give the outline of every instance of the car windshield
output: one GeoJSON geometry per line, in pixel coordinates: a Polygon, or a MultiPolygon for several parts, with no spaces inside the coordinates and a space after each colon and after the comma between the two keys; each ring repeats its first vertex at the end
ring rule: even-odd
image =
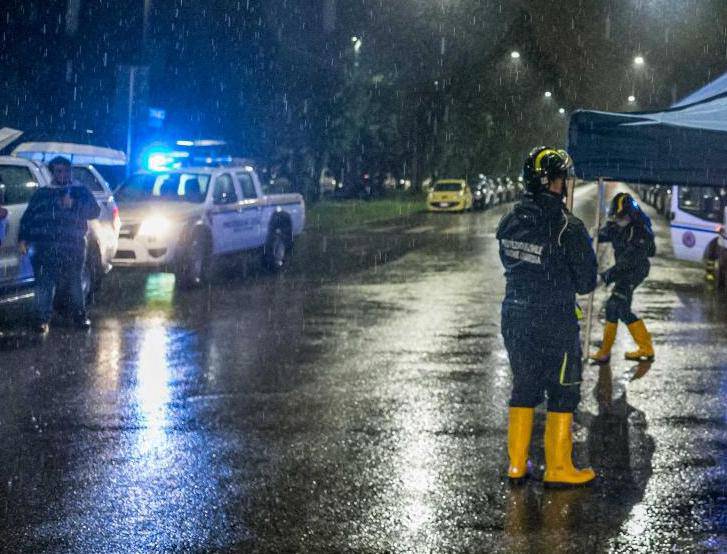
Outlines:
{"type": "Polygon", "coordinates": [[[139,174],[131,177],[116,190],[115,197],[119,202],[136,202],[150,200],[173,201],[199,203],[204,202],[210,178],[209,174],[187,173],[170,173],[168,174],[139,174]]]}
{"type": "Polygon", "coordinates": [[[461,191],[463,187],[460,183],[437,183],[434,188],[435,191],[440,192],[456,192],[461,191]]]}

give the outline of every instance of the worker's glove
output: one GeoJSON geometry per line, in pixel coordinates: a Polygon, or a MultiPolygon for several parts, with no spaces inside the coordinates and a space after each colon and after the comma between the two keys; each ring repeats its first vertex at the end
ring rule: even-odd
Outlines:
{"type": "Polygon", "coordinates": [[[578,321],[579,321],[583,320],[584,316],[583,310],[580,305],[576,302],[575,310],[575,314],[578,321]]]}

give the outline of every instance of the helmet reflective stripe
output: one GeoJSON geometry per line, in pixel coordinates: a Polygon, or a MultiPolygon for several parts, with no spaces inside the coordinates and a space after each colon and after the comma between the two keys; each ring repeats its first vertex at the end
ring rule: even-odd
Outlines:
{"type": "Polygon", "coordinates": [[[623,202],[625,198],[625,196],[627,195],[623,194],[619,197],[617,205],[617,214],[622,212],[623,208],[623,202]]]}
{"type": "Polygon", "coordinates": [[[558,151],[551,149],[543,149],[536,157],[534,163],[534,167],[537,172],[542,171],[542,159],[548,154],[553,153],[557,155],[560,155],[558,151]]]}
{"type": "Polygon", "coordinates": [[[561,157],[564,161],[564,164],[566,168],[566,170],[573,168],[573,161],[569,154],[565,150],[559,149],[561,150],[557,150],[557,152],[561,157]]]}

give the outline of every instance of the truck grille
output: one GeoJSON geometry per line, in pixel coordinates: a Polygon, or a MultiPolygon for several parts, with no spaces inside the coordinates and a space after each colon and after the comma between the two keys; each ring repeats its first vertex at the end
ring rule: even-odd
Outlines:
{"type": "Polygon", "coordinates": [[[121,228],[119,235],[120,238],[128,238],[133,239],[136,235],[139,229],[139,224],[124,224],[121,228]]]}

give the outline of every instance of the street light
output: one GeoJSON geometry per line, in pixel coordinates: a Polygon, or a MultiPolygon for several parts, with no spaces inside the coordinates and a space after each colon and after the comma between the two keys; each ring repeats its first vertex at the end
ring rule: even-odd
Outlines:
{"type": "Polygon", "coordinates": [[[362,40],[360,37],[354,36],[351,39],[353,46],[355,54],[359,54],[359,52],[362,46],[362,40]]]}
{"type": "Polygon", "coordinates": [[[520,53],[517,51],[512,51],[510,55],[513,60],[516,60],[520,58],[520,53]]]}
{"type": "Polygon", "coordinates": [[[632,104],[636,102],[636,97],[634,95],[630,95],[628,98],[628,102],[632,104]]]}
{"type": "Polygon", "coordinates": [[[559,107],[559,111],[558,109],[559,114],[564,115],[566,110],[565,109],[561,107],[560,109],[559,107]]]}
{"type": "Polygon", "coordinates": [[[552,92],[548,91],[545,91],[544,95],[546,99],[547,98],[551,98],[552,96],[552,92]]]}
{"type": "Polygon", "coordinates": [[[645,62],[644,58],[640,55],[639,55],[635,57],[633,61],[635,66],[643,66],[645,62]]]}

